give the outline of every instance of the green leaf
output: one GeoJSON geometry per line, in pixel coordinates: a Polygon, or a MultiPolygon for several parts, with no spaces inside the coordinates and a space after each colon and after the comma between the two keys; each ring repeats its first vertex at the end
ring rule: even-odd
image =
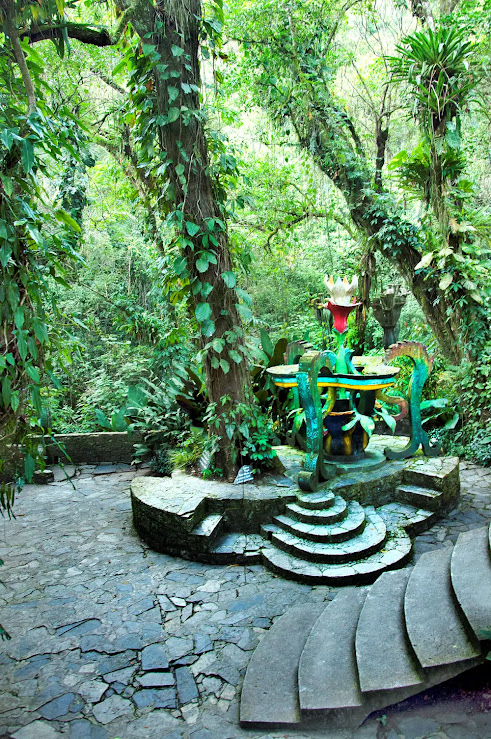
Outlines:
{"type": "Polygon", "coordinates": [[[198,225],[190,221],[186,221],[185,223],[186,229],[188,233],[191,237],[193,237],[199,232],[200,228],[198,225]]]}
{"type": "Polygon", "coordinates": [[[24,460],[24,473],[25,477],[28,482],[32,480],[35,470],[35,461],[31,454],[27,454],[24,460]]]}
{"type": "Polygon", "coordinates": [[[453,275],[449,273],[446,273],[441,279],[439,283],[439,287],[441,290],[445,290],[449,287],[453,280],[453,275]]]}
{"type": "Polygon", "coordinates": [[[10,403],[11,393],[11,381],[9,376],[4,376],[2,383],[2,397],[5,407],[8,407],[10,403]]]}
{"type": "Polygon", "coordinates": [[[370,437],[375,427],[375,423],[372,418],[364,415],[359,415],[358,419],[362,427],[370,437]]]}
{"type": "Polygon", "coordinates": [[[196,267],[199,272],[203,273],[207,271],[209,264],[208,260],[202,257],[201,257],[197,259],[196,263],[196,267]]]}
{"type": "Polygon", "coordinates": [[[228,373],[230,369],[230,365],[224,358],[220,359],[220,365],[224,373],[226,374],[228,373]]]}
{"type": "Polygon", "coordinates": [[[211,318],[212,312],[211,306],[207,303],[199,303],[195,310],[195,315],[197,320],[201,323],[211,318]]]}
{"type": "Polygon", "coordinates": [[[0,249],[0,263],[4,269],[7,265],[9,261],[12,254],[12,251],[10,247],[6,242],[0,249]]]}
{"type": "Polygon", "coordinates": [[[210,343],[212,344],[212,348],[218,353],[220,353],[223,349],[225,345],[225,342],[223,338],[216,338],[210,343]]]}
{"type": "Polygon", "coordinates": [[[233,349],[229,349],[228,354],[231,359],[237,364],[240,364],[242,360],[242,356],[235,350],[233,349]]]}
{"type": "Polygon", "coordinates": [[[0,178],[2,182],[4,190],[8,198],[9,197],[10,198],[12,194],[13,190],[13,183],[11,178],[5,175],[0,175],[0,178]]]}
{"type": "Polygon", "coordinates": [[[33,326],[36,337],[41,344],[48,343],[49,337],[48,330],[46,324],[37,317],[33,317],[33,326]]]}
{"type": "Polygon", "coordinates": [[[18,409],[20,401],[19,395],[19,391],[13,391],[11,395],[10,403],[11,407],[14,412],[15,413],[18,409]]]}
{"type": "Polygon", "coordinates": [[[28,348],[26,339],[27,333],[26,331],[21,331],[21,330],[17,332],[17,344],[18,350],[22,360],[24,361],[27,356],[28,348]]]}
{"type": "Polygon", "coordinates": [[[62,209],[59,209],[55,212],[55,216],[58,221],[63,222],[68,225],[77,232],[81,232],[81,227],[67,212],[62,209]]]}
{"type": "Polygon", "coordinates": [[[172,123],[179,119],[180,113],[180,109],[176,107],[170,107],[168,112],[167,119],[167,123],[172,123]]]}
{"type": "Polygon", "coordinates": [[[429,266],[434,256],[434,252],[429,252],[423,256],[421,260],[417,263],[414,269],[421,269],[429,266]]]}
{"type": "Polygon", "coordinates": [[[210,337],[214,334],[215,330],[215,323],[211,320],[205,320],[201,325],[201,334],[206,337],[210,337]]]}
{"type": "Polygon", "coordinates": [[[187,263],[185,258],[183,257],[177,257],[174,262],[173,267],[175,272],[177,276],[180,276],[187,272],[187,263]]]}
{"type": "Polygon", "coordinates": [[[116,76],[119,72],[124,70],[127,65],[127,61],[125,57],[124,59],[119,62],[113,69],[112,72],[112,76],[116,76]]]}
{"type": "Polygon", "coordinates": [[[356,417],[354,417],[346,424],[342,426],[342,430],[344,431],[348,431],[349,430],[355,426],[358,420],[356,417]]]}
{"type": "Polygon", "coordinates": [[[43,407],[41,401],[41,394],[37,385],[31,385],[31,393],[32,403],[39,417],[43,411],[43,407]]]}
{"type": "Polygon", "coordinates": [[[147,57],[151,55],[156,49],[156,47],[152,44],[142,44],[142,53],[147,57]]]}
{"type": "Polygon", "coordinates": [[[97,408],[95,411],[95,416],[96,414],[97,421],[102,428],[110,429],[111,427],[110,421],[101,409],[97,408]]]}
{"type": "Polygon", "coordinates": [[[231,271],[227,271],[220,274],[223,279],[225,283],[228,288],[234,288],[236,284],[236,278],[233,272],[231,271]]]}
{"type": "Polygon", "coordinates": [[[395,433],[396,426],[396,422],[393,416],[391,415],[383,409],[382,408],[379,412],[382,418],[390,429],[393,435],[394,431],[395,433]]]}
{"type": "Polygon", "coordinates": [[[6,128],[0,130],[0,140],[9,151],[12,147],[14,138],[10,129],[6,128]]]}
{"type": "Polygon", "coordinates": [[[179,57],[183,55],[184,53],[184,49],[181,48],[176,45],[172,45],[171,50],[174,57],[179,57]]]}
{"type": "Polygon", "coordinates": [[[247,306],[251,307],[252,305],[252,299],[250,295],[246,292],[243,290],[239,288],[236,289],[237,294],[244,302],[247,306]]]}
{"type": "Polygon", "coordinates": [[[22,165],[26,174],[30,173],[33,167],[35,159],[33,143],[30,139],[23,139],[21,145],[21,157],[22,165]]]}
{"type": "Polygon", "coordinates": [[[22,329],[22,327],[24,323],[25,317],[24,312],[24,308],[20,305],[15,311],[14,316],[14,320],[15,324],[18,329],[22,329]]]}
{"type": "Polygon", "coordinates": [[[266,330],[262,327],[260,333],[261,343],[262,347],[265,353],[270,357],[274,354],[274,347],[270,337],[266,330]]]}
{"type": "Polygon", "coordinates": [[[252,312],[249,307],[243,304],[236,304],[236,307],[239,314],[242,318],[243,320],[248,321],[252,320],[253,316],[252,312]]]}
{"type": "Polygon", "coordinates": [[[40,381],[40,374],[38,368],[37,368],[32,365],[26,365],[26,371],[27,373],[31,378],[34,382],[39,383],[40,381]]]}
{"type": "Polygon", "coordinates": [[[169,98],[169,102],[173,102],[177,97],[179,93],[178,87],[170,86],[167,89],[168,94],[169,98]]]}
{"type": "Polygon", "coordinates": [[[206,282],[202,285],[201,292],[202,297],[206,299],[212,291],[213,287],[210,283],[206,282]]]}

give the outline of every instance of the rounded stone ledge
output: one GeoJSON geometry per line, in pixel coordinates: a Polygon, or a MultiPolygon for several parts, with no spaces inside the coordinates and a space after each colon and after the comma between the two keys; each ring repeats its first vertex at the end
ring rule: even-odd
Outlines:
{"type": "MultiPolygon", "coordinates": [[[[260,482],[237,485],[230,483],[204,480],[176,470],[170,478],[147,477],[134,478],[131,484],[131,498],[134,524],[138,533],[147,544],[157,551],[209,562],[216,562],[233,555],[223,544],[230,532],[240,532],[244,534],[259,534],[261,524],[284,512],[287,504],[296,500],[295,484],[287,477],[270,475],[260,482]]],[[[236,547],[232,558],[239,563],[242,557],[249,562],[253,556],[245,540],[242,553],[241,547],[236,547]]]]}

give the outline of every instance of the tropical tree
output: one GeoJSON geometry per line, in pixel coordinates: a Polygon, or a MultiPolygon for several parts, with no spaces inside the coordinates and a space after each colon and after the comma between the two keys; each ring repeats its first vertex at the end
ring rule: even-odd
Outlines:
{"type": "Polygon", "coordinates": [[[206,109],[201,105],[200,53],[216,54],[219,47],[222,11],[220,0],[210,4],[210,14],[205,17],[200,0],[191,0],[186,4],[170,0],[156,4],[150,0],[121,0],[116,3],[121,15],[117,31],[70,20],[65,10],[74,8],[77,3],[50,3],[33,9],[5,1],[2,6],[6,23],[6,30],[16,63],[21,72],[30,115],[35,115],[37,104],[21,41],[33,43],[51,39],[61,55],[68,49],[70,38],[102,47],[115,44],[129,26],[139,39],[137,43],[128,35],[121,70],[126,67],[129,73],[129,102],[126,110],[132,148],[137,157],[138,169],[145,171],[145,188],[150,188],[160,216],[175,235],[169,250],[169,269],[173,274],[174,300],[187,299],[199,328],[199,341],[210,405],[209,422],[216,435],[215,466],[229,476],[240,466],[240,452],[245,428],[243,422],[245,412],[254,417],[255,411],[251,404],[249,364],[250,348],[246,343],[242,320],[251,318],[248,296],[237,290],[227,227],[227,179],[236,176],[236,160],[227,150],[222,136],[209,128],[206,109]]]}
{"type": "MultiPolygon", "coordinates": [[[[284,0],[277,2],[234,4],[230,21],[230,34],[242,44],[241,72],[253,91],[255,103],[264,107],[281,126],[294,129],[296,140],[306,150],[343,196],[353,223],[369,244],[392,262],[408,285],[419,303],[444,355],[454,363],[458,363],[463,353],[463,335],[460,329],[469,319],[463,312],[463,304],[452,297],[440,283],[442,277],[427,270],[421,260],[426,250],[425,233],[406,216],[389,191],[382,186],[379,178],[381,153],[377,146],[374,160],[368,155],[353,118],[336,92],[337,74],[343,58],[337,39],[348,12],[357,2],[328,3],[324,1],[284,0]]],[[[473,303],[473,289],[465,288],[468,299],[473,303]]]]}

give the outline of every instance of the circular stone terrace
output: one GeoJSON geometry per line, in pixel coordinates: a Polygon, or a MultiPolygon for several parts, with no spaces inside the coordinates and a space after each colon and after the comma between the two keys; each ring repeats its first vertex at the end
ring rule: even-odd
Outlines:
{"type": "MultiPolygon", "coordinates": [[[[338,591],[333,587],[289,581],[254,563],[235,566],[194,562],[149,550],[133,527],[129,487],[143,472],[113,465],[66,468],[72,479],[67,481],[62,471],[57,469],[54,484],[26,486],[16,502],[16,518],[2,525],[0,621],[12,638],[1,643],[0,670],[3,691],[0,700],[0,735],[22,739],[217,739],[261,739],[279,735],[271,730],[242,729],[239,725],[239,700],[244,674],[254,650],[275,622],[293,605],[330,603],[338,591]]],[[[442,739],[481,739],[491,735],[489,670],[477,668],[448,684],[438,686],[372,717],[357,731],[280,730],[282,739],[388,739],[436,736],[442,739]]],[[[414,539],[412,563],[423,553],[453,545],[459,533],[491,523],[491,471],[465,463],[461,465],[461,496],[457,507],[414,539]]]]}
{"type": "Polygon", "coordinates": [[[363,460],[350,464],[337,464],[337,476],[322,485],[317,493],[304,493],[298,488],[297,479],[303,465],[304,453],[286,446],[276,448],[284,471],[280,474],[268,474],[254,482],[237,484],[206,480],[178,471],[168,478],[145,477],[134,480],[131,487],[134,524],[143,540],[155,550],[211,563],[261,563],[283,576],[300,581],[336,585],[369,583],[384,570],[402,566],[411,556],[411,537],[429,527],[456,505],[460,490],[458,457],[427,458],[420,455],[406,461],[386,460],[383,451],[384,447],[401,448],[408,442],[406,437],[374,436],[363,460]]]}

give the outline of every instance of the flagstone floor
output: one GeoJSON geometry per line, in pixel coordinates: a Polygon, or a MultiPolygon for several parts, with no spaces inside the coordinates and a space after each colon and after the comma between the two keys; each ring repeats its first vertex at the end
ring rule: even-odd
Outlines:
{"type": "MultiPolygon", "coordinates": [[[[241,729],[237,723],[241,682],[252,650],[275,619],[296,602],[331,600],[336,590],[322,586],[313,587],[281,579],[260,566],[210,566],[151,552],[139,539],[132,526],[129,485],[136,472],[110,465],[103,467],[81,467],[71,481],[61,479],[49,485],[27,486],[15,502],[16,519],[0,521],[0,556],[5,562],[0,571],[0,622],[12,638],[0,643],[0,738],[29,739],[170,739],[301,738],[338,739],[414,739],[421,737],[468,739],[491,737],[491,679],[486,668],[478,668],[452,684],[439,687],[373,717],[354,733],[297,730],[259,731],[241,729]]],[[[427,550],[453,543],[461,531],[491,523],[491,471],[469,464],[461,465],[462,493],[460,507],[415,540],[415,558],[427,550]]]]}

